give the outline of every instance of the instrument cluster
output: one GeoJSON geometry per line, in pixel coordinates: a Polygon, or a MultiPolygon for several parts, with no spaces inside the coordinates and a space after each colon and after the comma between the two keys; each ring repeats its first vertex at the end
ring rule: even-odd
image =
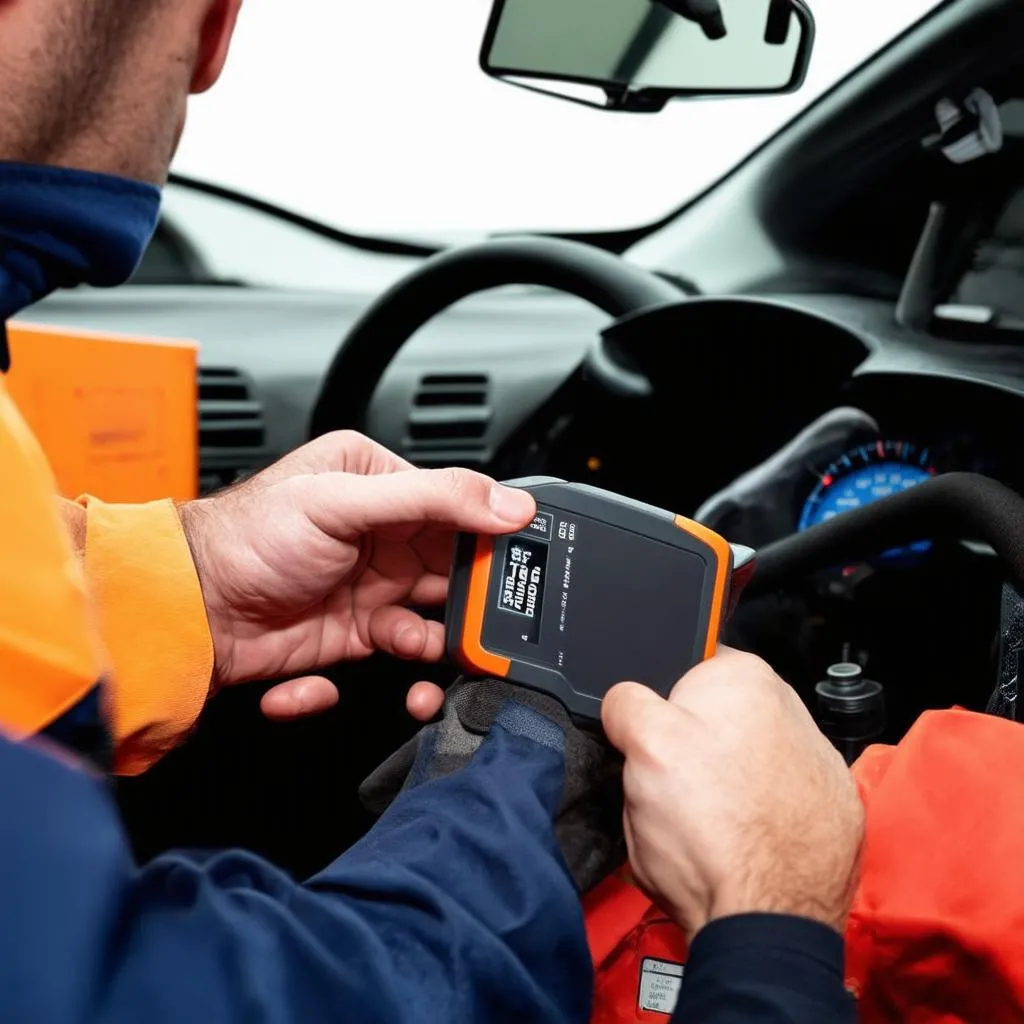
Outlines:
{"type": "MultiPolygon", "coordinates": [[[[881,437],[851,447],[825,466],[813,468],[817,478],[803,497],[795,529],[803,531],[837,516],[914,487],[943,473],[954,471],[966,471],[997,475],[996,461],[982,450],[976,438],[963,434],[934,442],[914,440],[903,437],[881,437]]],[[[930,551],[931,543],[926,537],[907,548],[883,553],[886,559],[904,559],[930,551]]]]}

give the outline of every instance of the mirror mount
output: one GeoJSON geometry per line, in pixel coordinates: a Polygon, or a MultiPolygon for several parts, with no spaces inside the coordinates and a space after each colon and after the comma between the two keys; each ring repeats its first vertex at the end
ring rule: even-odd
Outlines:
{"type": "Polygon", "coordinates": [[[598,102],[567,92],[556,91],[557,82],[546,87],[512,78],[502,78],[503,83],[545,96],[553,97],[588,107],[612,112],[627,113],[661,113],[671,99],[678,97],[676,93],[652,89],[632,90],[607,86],[599,87],[604,95],[604,101],[598,102]]]}
{"type": "Polygon", "coordinates": [[[782,46],[788,42],[792,21],[792,11],[788,0],[771,0],[764,38],[766,44],[772,46],[782,46]]]}
{"type": "Polygon", "coordinates": [[[720,6],[719,0],[654,0],[675,14],[698,24],[708,40],[712,41],[725,38],[727,34],[727,30],[720,6]]]}
{"type": "MultiPolygon", "coordinates": [[[[614,112],[637,113],[661,113],[673,95],[662,90],[651,89],[631,90],[627,88],[618,88],[604,87],[606,101],[602,109],[614,112]]],[[[545,93],[550,96],[550,91],[545,93]]]]}

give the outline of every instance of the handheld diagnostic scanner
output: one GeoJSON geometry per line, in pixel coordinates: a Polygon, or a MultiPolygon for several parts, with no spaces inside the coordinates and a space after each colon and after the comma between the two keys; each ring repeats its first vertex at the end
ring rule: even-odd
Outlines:
{"type": "Polygon", "coordinates": [[[521,533],[496,538],[462,533],[456,540],[446,615],[446,642],[449,655],[470,676],[499,678],[555,696],[577,719],[599,721],[601,701],[613,684],[626,680],[644,683],[666,697],[680,676],[715,653],[723,625],[753,572],[756,558],[752,549],[732,546],[708,528],[677,515],[594,487],[550,478],[533,478],[509,482],[535,496],[538,514],[521,533]]]}

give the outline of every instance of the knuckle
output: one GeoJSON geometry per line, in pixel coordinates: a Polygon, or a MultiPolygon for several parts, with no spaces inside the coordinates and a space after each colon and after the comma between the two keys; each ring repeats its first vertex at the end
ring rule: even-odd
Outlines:
{"type": "Polygon", "coordinates": [[[469,470],[453,467],[448,467],[434,471],[440,490],[458,501],[463,501],[480,496],[483,491],[483,477],[469,470]]]}
{"type": "Polygon", "coordinates": [[[621,684],[612,688],[603,699],[601,709],[602,721],[606,728],[611,728],[618,733],[623,731],[628,723],[623,719],[622,694],[622,688],[621,684]]]}
{"type": "Polygon", "coordinates": [[[748,652],[736,652],[735,657],[736,670],[753,679],[761,677],[776,678],[776,674],[769,664],[761,657],[748,652]]]}
{"type": "Polygon", "coordinates": [[[760,693],[766,696],[773,693],[782,696],[784,691],[789,689],[769,663],[759,656],[741,651],[730,664],[728,671],[731,679],[743,688],[760,693]]]}
{"type": "Polygon", "coordinates": [[[354,430],[347,429],[328,432],[315,439],[304,447],[301,451],[313,456],[313,463],[327,469],[360,472],[373,444],[354,430]]]}
{"type": "Polygon", "coordinates": [[[602,719],[606,726],[614,732],[617,742],[622,746],[631,750],[638,744],[642,744],[644,740],[644,731],[640,726],[640,719],[644,717],[642,708],[637,706],[635,688],[637,684],[621,683],[611,689],[602,701],[602,719]]]}
{"type": "Polygon", "coordinates": [[[604,714],[615,718],[619,713],[620,705],[624,697],[628,696],[628,686],[622,682],[612,687],[604,697],[602,705],[604,714]]]}
{"type": "Polygon", "coordinates": [[[324,443],[324,451],[329,454],[331,461],[351,471],[368,471],[377,448],[376,444],[358,432],[350,429],[345,429],[332,432],[321,439],[324,443]]]}
{"type": "Polygon", "coordinates": [[[326,446],[337,448],[345,448],[360,443],[364,440],[362,435],[355,431],[350,429],[343,429],[330,432],[321,439],[326,446]]]}
{"type": "Polygon", "coordinates": [[[461,496],[465,488],[465,482],[459,469],[452,467],[447,467],[432,471],[434,481],[441,492],[457,497],[461,496]]]}

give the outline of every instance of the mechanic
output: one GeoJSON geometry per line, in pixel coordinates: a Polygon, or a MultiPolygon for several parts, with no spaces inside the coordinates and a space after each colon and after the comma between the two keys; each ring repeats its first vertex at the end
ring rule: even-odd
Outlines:
{"type": "MultiPolygon", "coordinates": [[[[500,716],[468,768],[405,793],[366,839],[304,886],[248,854],[168,855],[139,870],[96,767],[141,773],[186,736],[211,692],[247,680],[290,677],[264,698],[264,712],[278,719],[321,710],[338,698],[318,669],[379,650],[414,660],[441,657],[441,630],[407,608],[443,599],[452,531],[508,532],[526,525],[534,511],[531,499],[471,472],[421,472],[356,434],[328,435],[220,496],[182,505],[109,506],[91,499],[54,505],[52,475],[0,382],[0,544],[5,572],[0,587],[0,907],[0,1018],[6,1021],[266,1020],[587,1020],[593,979],[578,898],[551,828],[564,772],[560,743],[548,722],[521,705],[500,716]]],[[[679,1010],[687,1021],[840,1020],[851,1011],[841,984],[841,929],[854,879],[861,831],[860,805],[849,775],[785,686],[758,660],[728,652],[683,680],[668,703],[639,686],[622,686],[607,701],[606,730],[626,756],[627,824],[635,875],[695,938],[679,1010]]],[[[5,0],[0,12],[0,323],[59,286],[118,284],[131,275],[157,222],[160,190],[182,129],[187,96],[213,86],[224,64],[241,0],[5,0]]],[[[441,692],[421,683],[407,697],[412,714],[427,720],[440,708],[441,692]]]]}

